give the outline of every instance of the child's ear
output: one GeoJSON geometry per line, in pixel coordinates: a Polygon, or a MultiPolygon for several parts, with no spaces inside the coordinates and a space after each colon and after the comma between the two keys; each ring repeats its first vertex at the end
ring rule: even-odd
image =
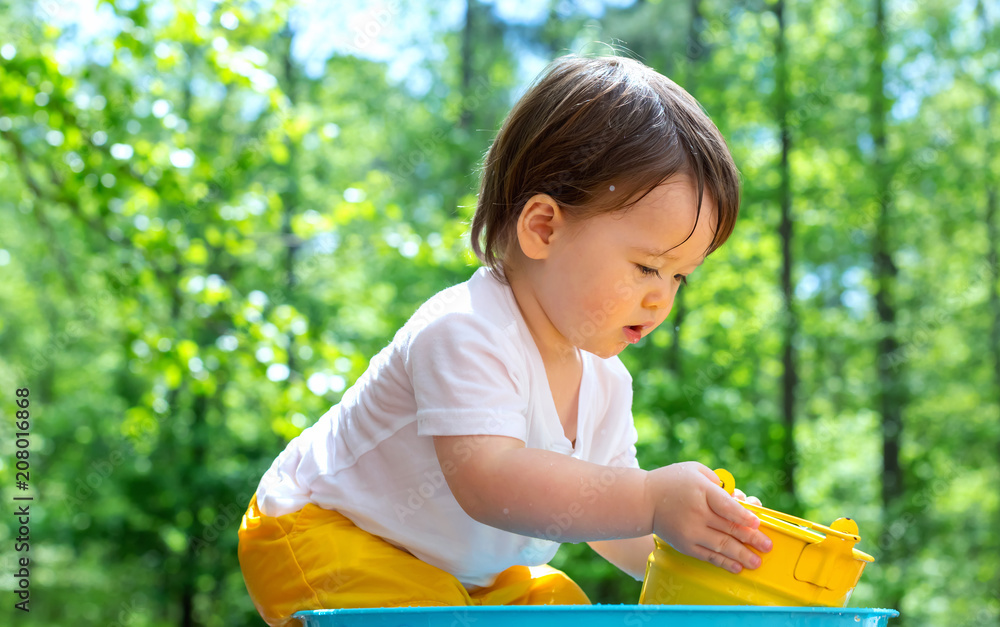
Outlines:
{"type": "Polygon", "coordinates": [[[519,217],[517,224],[517,237],[521,250],[528,258],[537,260],[547,258],[549,254],[554,235],[566,226],[564,214],[554,199],[544,194],[538,194],[528,199],[519,217]]]}

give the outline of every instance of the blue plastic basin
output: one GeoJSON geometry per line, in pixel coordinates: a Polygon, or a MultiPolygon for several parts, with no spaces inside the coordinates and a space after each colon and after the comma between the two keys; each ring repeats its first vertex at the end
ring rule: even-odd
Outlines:
{"type": "Polygon", "coordinates": [[[682,625],[696,627],[814,627],[851,626],[878,627],[887,625],[889,618],[898,616],[898,612],[891,609],[730,606],[632,605],[595,605],[591,606],[481,606],[319,610],[298,612],[293,616],[301,620],[303,627],[546,627],[554,625],[578,627],[649,627],[682,625]]]}

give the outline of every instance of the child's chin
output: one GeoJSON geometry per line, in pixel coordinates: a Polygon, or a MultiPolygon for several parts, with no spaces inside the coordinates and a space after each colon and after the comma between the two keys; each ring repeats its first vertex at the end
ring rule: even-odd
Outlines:
{"type": "Polygon", "coordinates": [[[626,342],[621,342],[611,348],[602,347],[598,350],[589,350],[587,351],[603,359],[607,359],[619,355],[629,344],[626,342]]]}

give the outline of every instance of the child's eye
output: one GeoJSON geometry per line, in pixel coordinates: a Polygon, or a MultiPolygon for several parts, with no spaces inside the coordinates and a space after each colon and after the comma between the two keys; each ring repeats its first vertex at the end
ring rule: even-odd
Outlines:
{"type": "Polygon", "coordinates": [[[641,273],[645,276],[655,276],[659,277],[659,270],[655,269],[645,266],[638,264],[636,264],[641,273]]]}
{"type": "Polygon", "coordinates": [[[688,285],[687,276],[685,275],[678,274],[673,277],[676,279],[680,282],[681,285],[688,285]]]}

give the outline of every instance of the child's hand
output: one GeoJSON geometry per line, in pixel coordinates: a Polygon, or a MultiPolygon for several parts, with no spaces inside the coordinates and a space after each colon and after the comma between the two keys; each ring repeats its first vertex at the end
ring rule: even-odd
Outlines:
{"type": "Polygon", "coordinates": [[[647,498],[652,498],[653,514],[653,532],[680,552],[706,561],[737,574],[744,568],[757,568],[762,560],[749,549],[747,544],[764,553],[771,550],[771,541],[758,529],[760,522],[756,516],[738,503],[719,486],[719,480],[712,470],[698,462],[683,462],[651,471],[647,477],[647,498]]]}
{"type": "Polygon", "coordinates": [[[734,492],[732,496],[738,500],[748,502],[754,505],[762,506],[761,502],[757,497],[753,496],[748,497],[745,493],[738,489],[734,489],[734,492]]]}

